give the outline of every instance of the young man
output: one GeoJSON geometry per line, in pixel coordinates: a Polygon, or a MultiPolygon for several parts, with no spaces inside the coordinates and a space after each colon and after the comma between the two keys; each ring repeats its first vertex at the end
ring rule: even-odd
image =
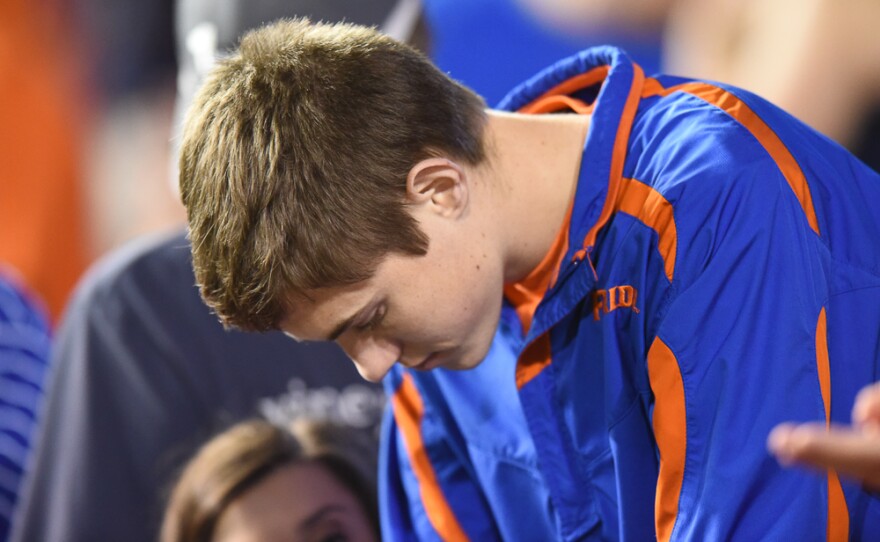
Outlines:
{"type": "Polygon", "coordinates": [[[590,49],[550,67],[515,90],[493,112],[410,49],[365,28],[287,21],[249,35],[201,89],[187,120],[181,154],[181,191],[189,216],[196,274],[204,296],[226,323],[249,329],[281,329],[299,340],[337,340],[369,380],[384,379],[393,396],[383,459],[383,521],[387,538],[493,539],[842,539],[880,534],[880,506],[858,487],[830,473],[821,478],[782,469],[764,448],[767,435],[780,421],[844,421],[857,390],[875,375],[880,324],[880,219],[869,203],[880,199],[879,176],[832,143],[761,99],[738,89],[663,76],[650,79],[618,49],[590,49]]]}

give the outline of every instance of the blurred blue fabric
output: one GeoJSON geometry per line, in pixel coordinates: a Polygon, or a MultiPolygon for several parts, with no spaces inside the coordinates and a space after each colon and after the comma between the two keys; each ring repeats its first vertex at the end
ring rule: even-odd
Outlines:
{"type": "Polygon", "coordinates": [[[46,317],[35,301],[0,273],[0,541],[5,541],[8,536],[11,516],[18,497],[20,483],[27,464],[47,372],[50,346],[50,336],[46,317]]]}
{"type": "Polygon", "coordinates": [[[647,34],[632,29],[616,28],[598,24],[578,36],[565,35],[539,22],[514,0],[425,0],[425,9],[431,29],[432,57],[436,64],[453,78],[479,93],[491,107],[497,104],[509,90],[555,61],[592,46],[608,44],[623,48],[649,74],[659,73],[661,65],[661,34],[647,34]]]}

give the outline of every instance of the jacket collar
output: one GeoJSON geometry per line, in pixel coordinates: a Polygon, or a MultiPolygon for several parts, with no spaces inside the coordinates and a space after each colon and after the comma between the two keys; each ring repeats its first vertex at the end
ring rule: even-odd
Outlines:
{"type": "MultiPolygon", "coordinates": [[[[563,94],[593,105],[591,122],[584,149],[569,231],[569,248],[558,274],[558,280],[536,311],[529,337],[538,337],[571,308],[567,306],[578,301],[585,292],[573,292],[573,295],[553,295],[562,285],[578,263],[589,258],[598,231],[611,217],[621,181],[629,136],[642,91],[644,76],[642,70],[621,50],[607,45],[588,49],[562,60],[540,72],[511,91],[498,105],[498,110],[517,111],[540,99],[552,95],[563,94]]],[[[584,288],[588,283],[582,279],[577,281],[584,288]]]]}

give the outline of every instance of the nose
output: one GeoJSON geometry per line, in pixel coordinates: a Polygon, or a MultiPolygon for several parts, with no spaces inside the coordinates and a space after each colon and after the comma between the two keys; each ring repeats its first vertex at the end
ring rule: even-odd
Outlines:
{"type": "Polygon", "coordinates": [[[348,356],[354,363],[358,371],[363,378],[371,382],[379,382],[399,358],[401,354],[401,349],[399,345],[384,338],[366,335],[359,336],[344,336],[339,338],[338,342],[348,356]]]}

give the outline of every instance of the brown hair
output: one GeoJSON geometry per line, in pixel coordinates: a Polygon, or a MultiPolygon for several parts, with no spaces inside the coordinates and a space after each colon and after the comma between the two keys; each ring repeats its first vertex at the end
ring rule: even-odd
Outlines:
{"type": "Polygon", "coordinates": [[[236,425],[210,440],[186,466],[173,491],[166,510],[161,530],[161,542],[210,542],[221,515],[234,500],[281,467],[301,461],[313,461],[323,466],[357,498],[378,537],[379,527],[376,487],[376,446],[368,438],[352,429],[321,422],[303,421],[295,423],[290,429],[278,427],[263,420],[250,420],[236,425]]]}
{"type": "Polygon", "coordinates": [[[185,125],[180,162],[181,195],[188,213],[194,268],[203,296],[226,324],[253,330],[275,329],[287,311],[290,297],[316,288],[352,284],[369,278],[387,253],[424,255],[428,241],[406,208],[406,176],[415,162],[440,153],[473,165],[483,161],[484,102],[435,68],[422,54],[371,29],[347,24],[316,24],[300,19],[284,20],[245,35],[236,54],[218,65],[197,95],[185,125]]]}

